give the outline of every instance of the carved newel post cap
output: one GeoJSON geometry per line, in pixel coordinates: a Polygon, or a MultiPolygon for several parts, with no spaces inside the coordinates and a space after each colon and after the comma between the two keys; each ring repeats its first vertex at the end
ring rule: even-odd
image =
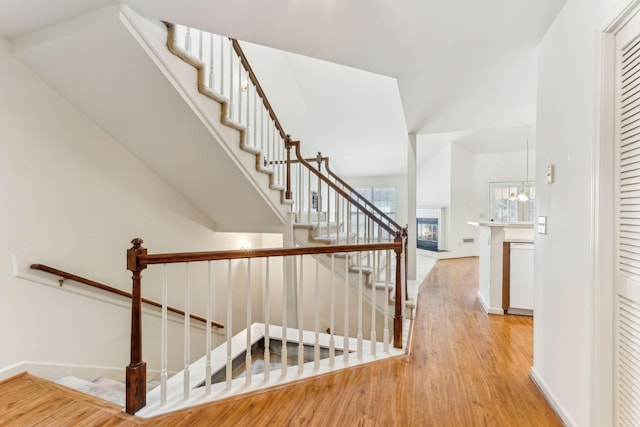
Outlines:
{"type": "Polygon", "coordinates": [[[133,245],[132,249],[137,249],[141,248],[141,247],[144,242],[141,238],[134,238],[131,242],[133,245]]]}

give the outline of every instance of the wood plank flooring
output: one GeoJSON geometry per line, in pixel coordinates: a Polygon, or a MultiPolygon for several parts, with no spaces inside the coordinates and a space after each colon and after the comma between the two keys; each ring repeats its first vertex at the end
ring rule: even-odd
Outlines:
{"type": "MultiPolygon", "coordinates": [[[[144,421],[146,425],[163,426],[456,426],[562,426],[560,422],[528,376],[532,360],[532,318],[512,316],[487,316],[476,301],[478,269],[478,258],[439,261],[421,287],[410,355],[327,375],[290,386],[194,408],[144,421]]],[[[30,376],[15,379],[32,383],[12,386],[8,392],[0,384],[0,425],[136,425],[143,422],[115,412],[107,403],[89,410],[76,395],[44,397],[45,390],[30,376]]]]}

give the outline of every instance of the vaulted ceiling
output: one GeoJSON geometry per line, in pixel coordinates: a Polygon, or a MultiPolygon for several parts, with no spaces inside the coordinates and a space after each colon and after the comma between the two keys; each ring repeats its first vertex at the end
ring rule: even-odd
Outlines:
{"type": "MultiPolygon", "coordinates": [[[[537,45],[566,0],[513,1],[509,0],[450,0],[382,0],[375,2],[360,0],[322,0],[310,1],[276,0],[253,1],[245,0],[124,0],[142,15],[192,26],[253,43],[342,65],[387,77],[397,88],[397,94],[387,101],[396,114],[365,114],[374,102],[357,88],[365,79],[356,77],[342,88],[351,87],[359,98],[342,109],[340,90],[330,66],[324,67],[326,73],[316,73],[310,81],[308,70],[319,68],[295,59],[290,61],[295,69],[297,84],[307,95],[307,108],[316,129],[320,129],[326,153],[349,160],[355,147],[388,147],[388,154],[371,149],[371,169],[383,173],[401,173],[405,165],[406,133],[439,134],[450,132],[465,132],[467,141],[474,138],[468,133],[479,130],[509,128],[535,123],[536,91],[537,45]],[[363,130],[368,125],[360,116],[370,117],[370,125],[375,132],[363,130]]],[[[0,4],[0,37],[10,40],[31,31],[63,21],[115,2],[110,0],[4,0],[0,4]]]]}

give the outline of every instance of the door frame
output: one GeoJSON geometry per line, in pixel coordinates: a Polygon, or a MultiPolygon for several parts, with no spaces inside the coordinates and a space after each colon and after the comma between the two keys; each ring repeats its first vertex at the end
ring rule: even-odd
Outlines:
{"type": "Polygon", "coordinates": [[[596,82],[595,141],[592,154],[594,175],[591,183],[593,202],[591,244],[593,291],[592,342],[591,363],[592,367],[591,408],[590,418],[593,425],[610,425],[612,421],[617,425],[616,397],[615,346],[615,298],[616,294],[615,277],[616,254],[615,249],[615,226],[616,222],[615,187],[616,178],[615,174],[616,114],[616,35],[640,9],[640,0],[630,0],[623,4],[619,5],[599,29],[599,37],[597,41],[596,82]]]}

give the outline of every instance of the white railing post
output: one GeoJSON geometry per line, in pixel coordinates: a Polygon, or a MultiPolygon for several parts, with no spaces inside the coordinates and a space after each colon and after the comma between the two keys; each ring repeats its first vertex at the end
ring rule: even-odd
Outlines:
{"type": "Polygon", "coordinates": [[[388,353],[389,351],[389,327],[388,329],[389,321],[389,293],[390,271],[389,265],[391,257],[391,250],[387,250],[386,254],[385,281],[385,285],[384,324],[383,339],[384,351],[388,353]]]}
{"type": "Polygon", "coordinates": [[[358,319],[357,342],[357,355],[359,360],[362,360],[363,340],[362,322],[363,306],[363,294],[362,253],[360,250],[357,255],[358,269],[358,319]]]}
{"type": "Polygon", "coordinates": [[[264,380],[269,382],[270,376],[270,294],[269,296],[270,289],[270,259],[268,256],[265,260],[266,265],[265,272],[265,286],[264,309],[265,334],[264,339],[264,380]]]}
{"type": "Polygon", "coordinates": [[[335,321],[335,260],[335,255],[333,252],[331,255],[331,272],[330,295],[330,357],[330,365],[332,368],[335,364],[335,341],[334,337],[335,321]]]}
{"type": "Polygon", "coordinates": [[[314,354],[314,369],[317,370],[319,369],[320,355],[319,332],[320,325],[319,310],[320,301],[319,266],[319,259],[320,255],[316,255],[315,258],[315,324],[315,331],[314,354]]]}
{"type": "Polygon", "coordinates": [[[251,258],[247,258],[247,280],[246,291],[247,295],[246,306],[246,345],[245,371],[246,377],[246,386],[251,385],[252,375],[252,353],[251,349],[252,345],[251,328],[251,314],[252,306],[251,283],[251,258]]]}
{"type": "Polygon", "coordinates": [[[160,387],[160,403],[162,406],[166,404],[167,398],[167,381],[168,377],[167,370],[167,323],[168,319],[167,314],[167,304],[168,306],[167,297],[168,290],[167,275],[167,265],[163,263],[163,276],[162,299],[161,336],[161,363],[160,372],[161,370],[160,379],[161,382],[160,387]]]}
{"type": "MultiPolygon", "coordinates": [[[[372,297],[371,296],[372,301],[371,304],[372,308],[371,312],[372,312],[371,320],[372,324],[371,335],[371,354],[375,356],[376,354],[377,341],[376,328],[376,316],[377,312],[376,299],[376,279],[375,281],[376,273],[376,261],[374,257],[373,261],[373,271],[370,276],[372,297]]],[[[370,257],[376,256],[372,251],[370,257]]]]}
{"type": "Polygon", "coordinates": [[[343,352],[343,358],[345,363],[348,363],[349,359],[349,287],[349,270],[350,256],[349,252],[345,252],[345,268],[344,275],[345,279],[344,288],[344,329],[343,352]]]}
{"type": "Polygon", "coordinates": [[[289,275],[289,270],[287,261],[289,257],[285,256],[283,258],[283,270],[284,284],[282,292],[282,338],[281,361],[281,375],[283,379],[287,376],[288,362],[287,339],[287,331],[288,293],[289,283],[291,279],[289,275]]]}
{"type": "Polygon", "coordinates": [[[211,32],[210,35],[210,45],[209,78],[209,88],[211,91],[215,91],[215,79],[214,56],[214,36],[211,32]]]}
{"type": "Polygon", "coordinates": [[[227,305],[226,309],[227,315],[227,319],[225,327],[226,329],[226,342],[227,346],[226,359],[226,390],[230,390],[232,383],[232,308],[232,283],[231,279],[232,275],[232,266],[231,259],[228,260],[227,283],[227,305]]]}
{"type": "Polygon", "coordinates": [[[184,387],[183,392],[183,399],[188,401],[190,393],[190,319],[189,315],[190,311],[190,284],[189,265],[188,261],[185,265],[185,275],[186,279],[185,290],[184,336],[184,378],[183,383],[184,387]]]}
{"type": "Polygon", "coordinates": [[[211,377],[212,373],[211,358],[212,345],[211,340],[212,303],[212,288],[213,284],[212,282],[213,278],[212,271],[212,262],[208,260],[207,283],[207,294],[206,317],[206,358],[206,376],[205,381],[206,393],[208,396],[211,392],[211,377]]]}
{"type": "Polygon", "coordinates": [[[303,332],[303,313],[304,301],[303,297],[304,289],[304,269],[303,265],[304,261],[302,254],[299,258],[299,268],[298,293],[298,339],[298,372],[302,373],[304,369],[304,355],[303,332]]]}

